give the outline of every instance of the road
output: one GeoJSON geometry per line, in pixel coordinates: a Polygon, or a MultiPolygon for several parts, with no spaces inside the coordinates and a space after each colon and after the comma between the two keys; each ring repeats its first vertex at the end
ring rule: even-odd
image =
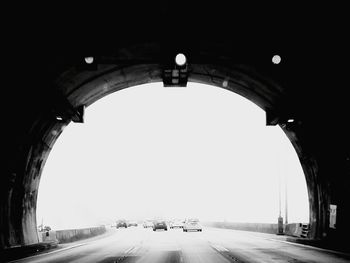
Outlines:
{"type": "Polygon", "coordinates": [[[276,235],[212,228],[204,228],[202,232],[184,232],[180,229],[170,229],[166,231],[161,230],[154,232],[151,228],[145,229],[141,227],[131,227],[127,229],[110,229],[113,233],[101,238],[65,245],[60,249],[43,254],[12,262],[21,263],[27,262],[36,263],[51,263],[68,262],[75,263],[79,262],[90,263],[129,263],[133,262],[148,263],[174,263],[178,262],[183,263],[187,262],[192,263],[203,262],[211,263],[232,262],[238,263],[249,262],[257,262],[261,263],[268,262],[291,262],[295,263],[304,262],[331,263],[350,262],[350,256],[344,254],[287,242],[278,239],[276,235]]]}

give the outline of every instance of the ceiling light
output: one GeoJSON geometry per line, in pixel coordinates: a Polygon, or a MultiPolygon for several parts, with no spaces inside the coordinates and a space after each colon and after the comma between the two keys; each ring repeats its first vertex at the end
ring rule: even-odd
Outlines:
{"type": "Polygon", "coordinates": [[[281,61],[281,57],[278,55],[274,55],[272,58],[272,62],[275,64],[279,64],[281,61]]]}
{"type": "Polygon", "coordinates": [[[176,55],[175,60],[175,61],[178,66],[182,66],[185,65],[186,61],[187,60],[185,55],[181,53],[180,53],[176,55]]]}
{"type": "Polygon", "coordinates": [[[85,57],[85,62],[88,64],[92,64],[94,61],[94,57],[90,56],[89,57],[85,57]]]}

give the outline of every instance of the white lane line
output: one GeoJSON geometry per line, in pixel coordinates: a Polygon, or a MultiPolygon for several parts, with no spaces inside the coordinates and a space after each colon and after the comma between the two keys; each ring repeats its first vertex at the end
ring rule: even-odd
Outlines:
{"type": "MultiPolygon", "coordinates": [[[[224,229],[212,228],[210,229],[215,231],[218,230],[224,231],[227,230],[242,232],[246,232],[243,234],[247,234],[250,236],[254,238],[266,240],[279,242],[297,246],[305,248],[308,248],[326,252],[336,254],[343,256],[349,257],[350,255],[350,253],[342,252],[324,248],[304,244],[286,240],[288,237],[287,235],[285,240],[284,240],[276,238],[263,236],[255,235],[255,232],[245,231],[241,230],[229,229],[224,229]]],[[[265,233],[260,233],[263,234],[265,233]]]]}
{"type": "Polygon", "coordinates": [[[217,244],[211,244],[213,243],[209,244],[216,250],[220,252],[228,252],[229,250],[222,246],[217,244]]]}
{"type": "Polygon", "coordinates": [[[142,247],[140,246],[133,246],[129,248],[123,252],[123,255],[130,256],[130,255],[139,253],[142,247]]]}
{"type": "Polygon", "coordinates": [[[322,251],[326,252],[340,255],[350,257],[350,255],[349,253],[341,252],[333,250],[322,248],[310,245],[302,244],[303,243],[298,243],[291,241],[282,240],[270,238],[264,238],[267,240],[271,241],[275,241],[279,242],[293,245],[298,246],[305,248],[308,248],[322,251]]]}
{"type": "Polygon", "coordinates": [[[86,243],[84,243],[71,246],[59,249],[49,252],[45,252],[40,254],[27,257],[20,259],[19,259],[12,261],[7,262],[9,263],[13,263],[20,262],[24,260],[25,260],[42,256],[44,256],[60,252],[71,249],[82,246],[88,244],[88,242],[86,243]]]}
{"type": "Polygon", "coordinates": [[[126,250],[125,250],[123,254],[130,254],[133,252],[131,251],[135,249],[135,246],[134,246],[132,247],[131,247],[126,250]]]}
{"type": "MultiPolygon", "coordinates": [[[[13,263],[20,262],[24,260],[29,259],[46,255],[50,255],[56,253],[71,249],[85,245],[86,245],[93,242],[98,240],[101,239],[109,237],[111,234],[106,233],[106,236],[95,236],[99,238],[95,239],[93,239],[94,237],[86,242],[73,245],[59,249],[58,249],[48,252],[43,251],[45,252],[39,254],[30,256],[12,261],[7,262],[9,263],[13,263]]],[[[58,245],[60,245],[59,243],[58,245]]]]}

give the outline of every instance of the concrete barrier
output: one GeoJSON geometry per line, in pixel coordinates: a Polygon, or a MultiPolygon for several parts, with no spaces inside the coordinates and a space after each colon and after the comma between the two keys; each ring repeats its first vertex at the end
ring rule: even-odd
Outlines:
{"type": "Polygon", "coordinates": [[[56,231],[55,231],[49,230],[51,231],[40,232],[41,234],[41,238],[42,242],[58,242],[57,238],[56,237],[56,231]]]}
{"type": "Polygon", "coordinates": [[[309,228],[309,224],[299,223],[291,223],[293,224],[289,224],[285,225],[285,235],[297,237],[301,237],[306,238],[308,235],[309,228]]]}
{"type": "Polygon", "coordinates": [[[285,230],[284,230],[286,235],[298,237],[302,236],[301,235],[301,223],[292,223],[294,224],[289,224],[285,225],[285,230]]]}
{"type": "Polygon", "coordinates": [[[220,228],[231,229],[247,231],[259,232],[264,233],[276,234],[278,229],[276,228],[278,228],[277,224],[265,223],[242,223],[222,222],[203,222],[203,225],[220,228]]]}
{"type": "Polygon", "coordinates": [[[76,241],[99,235],[100,235],[106,232],[106,230],[105,226],[100,226],[102,227],[85,228],[81,229],[77,229],[59,230],[55,231],[41,232],[42,237],[42,241],[45,242],[55,241],[59,243],[67,243],[76,241]]]}
{"type": "MultiPolygon", "coordinates": [[[[278,233],[278,224],[266,223],[242,223],[222,222],[203,222],[203,225],[213,227],[229,229],[248,231],[259,232],[263,233],[276,234],[278,233]]],[[[306,238],[308,230],[308,224],[300,223],[293,223],[284,225],[284,235],[306,238]]]]}

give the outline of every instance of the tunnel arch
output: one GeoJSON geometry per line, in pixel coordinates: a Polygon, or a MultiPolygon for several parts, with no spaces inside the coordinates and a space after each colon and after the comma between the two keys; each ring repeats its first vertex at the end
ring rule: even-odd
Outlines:
{"type": "MultiPolygon", "coordinates": [[[[120,78],[129,81],[119,87],[126,87],[137,82],[144,83],[161,78],[163,66],[179,52],[186,54],[190,66],[195,65],[208,69],[222,69],[221,73],[240,72],[257,81],[256,89],[257,95],[253,96],[254,90],[246,86],[236,86],[236,91],[258,104],[266,111],[269,121],[281,126],[294,146],[304,170],[309,193],[311,238],[323,241],[330,247],[350,249],[344,241],[350,234],[350,191],[350,142],[348,74],[344,61],[349,51],[346,17],[341,15],[345,9],[338,5],[306,5],[291,7],[254,5],[244,6],[221,3],[175,3],[171,1],[137,3],[124,1],[116,7],[94,9],[91,13],[65,6],[61,12],[53,12],[57,5],[43,12],[42,8],[14,8],[13,17],[5,26],[3,54],[3,88],[1,92],[4,106],[3,121],[5,134],[2,145],[4,162],[0,179],[0,248],[23,246],[37,242],[35,215],[35,203],[40,176],[48,153],[62,130],[71,120],[71,115],[79,102],[69,95],[70,90],[87,84],[108,69],[114,71],[121,68],[120,78]],[[336,227],[330,227],[330,203],[337,206],[336,227]],[[59,122],[55,117],[57,112],[67,112],[68,118],[59,122]],[[85,56],[93,56],[95,63],[86,66],[84,60],[85,56]],[[280,55],[281,63],[276,65],[271,62],[273,55],[280,55]],[[285,118],[295,118],[295,123],[285,123],[285,118]],[[326,19],[329,13],[338,14],[332,19],[326,19]],[[16,21],[16,27],[10,27],[12,21],[16,21]],[[267,90],[259,89],[261,82],[267,90]],[[139,68],[133,74],[129,70],[139,68]],[[148,66],[154,70],[146,70],[148,66]]],[[[204,83],[218,81],[210,77],[215,72],[200,72],[204,83]]],[[[243,81],[237,74],[232,80],[239,83],[243,81]]],[[[191,70],[188,77],[194,79],[191,70]]]]}
{"type": "MultiPolygon", "coordinates": [[[[62,94],[73,107],[81,105],[88,106],[99,99],[109,94],[125,88],[142,84],[161,81],[162,66],[155,64],[142,64],[122,67],[101,66],[99,70],[88,72],[84,71],[78,72],[74,68],[64,73],[57,81],[57,86],[62,94]]],[[[36,235],[36,221],[35,217],[36,199],[41,172],[47,157],[57,138],[70,120],[57,120],[50,114],[41,115],[30,131],[33,143],[28,150],[24,175],[23,179],[24,191],[23,199],[25,206],[20,224],[23,230],[19,237],[21,244],[28,244],[37,242],[36,235]]],[[[247,68],[239,67],[233,69],[221,66],[211,65],[191,64],[189,81],[202,83],[227,89],[243,96],[265,110],[273,110],[277,108],[277,104],[283,96],[283,89],[277,84],[263,77],[253,70],[247,72],[247,68]]],[[[319,187],[315,179],[317,172],[317,166],[311,157],[304,152],[296,131],[291,126],[281,125],[283,129],[295,148],[305,173],[310,200],[310,220],[313,238],[320,234],[320,211],[318,198],[322,197],[319,187]]],[[[13,239],[11,243],[19,243],[13,239]]]]}
{"type": "MultiPolygon", "coordinates": [[[[69,113],[74,109],[80,106],[88,106],[103,97],[122,89],[143,84],[162,81],[162,73],[164,64],[162,60],[156,61],[149,56],[136,61],[135,49],[124,51],[119,56],[111,55],[97,56],[95,68],[86,68],[82,56],[80,61],[76,62],[60,71],[52,85],[51,104],[35,115],[25,138],[25,143],[18,145],[19,158],[14,162],[16,168],[11,181],[10,192],[7,197],[8,206],[2,219],[7,231],[2,237],[2,243],[3,247],[32,244],[38,242],[36,227],[36,202],[41,173],[48,155],[58,137],[66,126],[72,119],[69,113]],[[58,120],[56,115],[62,111],[68,117],[58,120]],[[126,59],[123,54],[129,55],[126,59]]],[[[193,57],[193,62],[189,61],[189,81],[225,88],[242,96],[251,101],[267,112],[282,118],[288,118],[288,103],[286,99],[288,93],[281,83],[278,70],[266,68],[267,63],[272,65],[269,56],[263,56],[264,61],[253,65],[241,63],[231,64],[224,60],[209,60],[213,63],[204,63],[197,57],[193,57]]],[[[318,167],[317,162],[305,141],[302,122],[299,120],[291,124],[285,123],[279,124],[290,140],[298,155],[305,174],[309,196],[311,229],[309,237],[320,238],[325,235],[327,226],[326,213],[329,201],[326,197],[329,190],[318,178],[318,167]]]]}

